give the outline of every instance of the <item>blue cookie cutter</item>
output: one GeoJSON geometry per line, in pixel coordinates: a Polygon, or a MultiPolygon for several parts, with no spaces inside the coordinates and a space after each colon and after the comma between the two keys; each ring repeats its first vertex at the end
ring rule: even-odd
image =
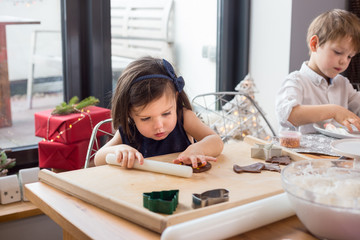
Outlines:
{"type": "Polygon", "coordinates": [[[175,211],[178,204],[179,194],[179,190],[171,190],[167,191],[156,191],[145,193],[143,193],[143,206],[151,211],[156,212],[167,214],[172,214],[174,210],[175,211]]]}

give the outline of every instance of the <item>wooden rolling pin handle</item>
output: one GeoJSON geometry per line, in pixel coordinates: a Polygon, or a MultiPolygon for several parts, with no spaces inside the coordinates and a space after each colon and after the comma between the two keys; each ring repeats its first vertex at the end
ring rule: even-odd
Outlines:
{"type": "MultiPolygon", "coordinates": [[[[140,165],[139,162],[135,161],[133,168],[140,170],[155,172],[160,173],[177,176],[188,178],[192,176],[193,171],[191,167],[182,165],[157,161],[144,159],[144,161],[143,165],[140,165]]],[[[116,157],[115,154],[110,153],[106,155],[106,160],[107,164],[115,165],[119,165],[121,164],[116,161],[116,157]]]]}

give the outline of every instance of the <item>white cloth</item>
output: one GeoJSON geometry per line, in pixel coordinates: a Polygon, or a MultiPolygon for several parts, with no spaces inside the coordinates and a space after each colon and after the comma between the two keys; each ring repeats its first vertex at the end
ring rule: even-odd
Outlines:
{"type": "Polygon", "coordinates": [[[290,123],[288,119],[293,107],[300,105],[309,105],[336,104],[345,107],[359,116],[360,116],[360,92],[357,92],[347,78],[339,74],[334,78],[332,80],[330,85],[326,82],[328,81],[308,67],[307,62],[304,62],[299,71],[295,71],[289,74],[283,83],[276,97],[276,112],[280,125],[280,130],[286,130],[290,129],[297,130],[304,134],[316,132],[312,124],[303,125],[297,128],[290,123]]]}

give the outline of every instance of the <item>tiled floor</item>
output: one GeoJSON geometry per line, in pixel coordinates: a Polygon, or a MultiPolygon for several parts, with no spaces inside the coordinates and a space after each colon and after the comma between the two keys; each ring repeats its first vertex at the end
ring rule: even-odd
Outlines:
{"type": "Polygon", "coordinates": [[[3,149],[36,144],[42,139],[35,136],[34,113],[48,109],[52,109],[63,101],[63,97],[62,93],[56,93],[52,94],[40,95],[35,95],[33,99],[33,108],[28,110],[27,105],[26,96],[13,96],[11,100],[12,122],[12,126],[8,127],[0,128],[0,148],[4,148],[3,149]]]}

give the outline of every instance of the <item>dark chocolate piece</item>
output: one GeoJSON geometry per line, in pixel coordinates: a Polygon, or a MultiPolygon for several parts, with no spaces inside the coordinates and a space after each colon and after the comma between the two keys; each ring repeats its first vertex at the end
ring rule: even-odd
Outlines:
{"type": "Polygon", "coordinates": [[[288,156],[273,156],[275,157],[271,157],[271,158],[266,160],[266,162],[273,163],[277,163],[281,165],[287,165],[291,163],[291,158],[288,156]]]}
{"type": "Polygon", "coordinates": [[[245,166],[241,166],[234,164],[233,166],[233,170],[237,173],[247,172],[254,173],[260,173],[263,168],[264,170],[265,164],[258,162],[253,164],[245,166]]]}
{"type": "Polygon", "coordinates": [[[279,164],[275,163],[268,163],[270,164],[265,164],[264,170],[272,171],[281,172],[281,168],[280,168],[279,164]]]}
{"type": "Polygon", "coordinates": [[[197,168],[193,168],[192,165],[193,164],[184,164],[191,167],[192,167],[193,171],[193,173],[199,173],[210,170],[212,166],[210,162],[207,162],[205,166],[201,166],[201,164],[202,163],[197,163],[200,164],[200,167],[198,164],[198,167],[197,168]]]}
{"type": "Polygon", "coordinates": [[[193,173],[199,173],[210,170],[212,166],[210,163],[211,162],[206,162],[208,163],[204,166],[201,166],[197,168],[193,168],[193,173]]]}

